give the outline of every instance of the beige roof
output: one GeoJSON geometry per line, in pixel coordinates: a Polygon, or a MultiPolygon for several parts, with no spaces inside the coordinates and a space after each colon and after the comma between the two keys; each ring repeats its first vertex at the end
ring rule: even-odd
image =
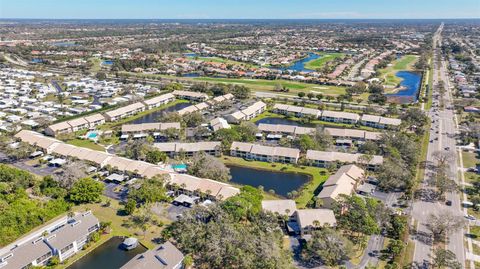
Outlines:
{"type": "Polygon", "coordinates": [[[293,215],[296,210],[296,204],[294,200],[263,200],[262,202],[262,206],[263,210],[282,215],[293,215]]]}
{"type": "Polygon", "coordinates": [[[153,166],[155,167],[150,167],[146,169],[146,170],[141,173],[138,173],[142,176],[147,178],[151,178],[156,176],[159,175],[165,174],[169,173],[160,168],[153,166]]]}
{"type": "Polygon", "coordinates": [[[213,141],[207,141],[207,142],[185,143],[165,142],[167,143],[154,143],[154,147],[155,147],[159,150],[165,152],[178,152],[183,151],[188,152],[209,151],[218,149],[221,145],[221,142],[213,141]]]}
{"type": "Polygon", "coordinates": [[[379,123],[381,124],[397,126],[401,124],[401,119],[391,118],[381,117],[379,123]]]}
{"type": "Polygon", "coordinates": [[[176,90],[172,92],[173,95],[178,96],[185,96],[195,98],[208,98],[208,95],[204,93],[196,92],[186,91],[180,90],[176,90]]]}
{"type": "Polygon", "coordinates": [[[113,155],[107,153],[93,150],[88,154],[86,155],[84,159],[91,162],[95,163],[98,165],[102,165],[105,161],[105,160],[113,155]]]}
{"type": "Polygon", "coordinates": [[[352,193],[358,181],[363,178],[365,174],[364,170],[354,165],[345,165],[340,168],[336,173],[330,176],[327,180],[322,186],[322,190],[317,197],[322,198],[330,198],[336,200],[340,194],[349,195],[352,193]]]}
{"type": "Polygon", "coordinates": [[[71,129],[71,126],[66,122],[61,122],[59,123],[53,124],[48,127],[54,132],[61,131],[59,130],[71,129]]]}
{"type": "Polygon", "coordinates": [[[380,119],[380,116],[375,115],[371,115],[366,114],[362,115],[361,120],[364,121],[373,122],[378,123],[380,119]]]}
{"type": "Polygon", "coordinates": [[[244,152],[250,152],[253,146],[253,144],[251,143],[239,142],[236,141],[232,142],[230,150],[236,150],[244,152]]]}
{"type": "Polygon", "coordinates": [[[339,118],[353,120],[359,120],[360,116],[358,114],[354,113],[344,112],[334,111],[330,111],[324,110],[322,113],[322,117],[326,117],[339,118]]]}
{"type": "Polygon", "coordinates": [[[238,142],[234,141],[231,146],[230,150],[235,150],[247,152],[258,155],[274,156],[278,156],[294,158],[298,158],[301,150],[297,149],[284,147],[276,147],[266,146],[255,144],[250,143],[238,142]]]}
{"type": "Polygon", "coordinates": [[[177,268],[176,266],[181,263],[184,257],[182,253],[172,244],[168,241],[157,247],[153,249],[137,255],[119,269],[154,269],[152,268],[161,269],[172,269],[177,268]]]}
{"type": "Polygon", "coordinates": [[[21,139],[22,141],[27,143],[31,145],[35,145],[41,148],[46,150],[47,149],[51,146],[56,143],[62,143],[62,142],[56,139],[44,136],[36,132],[31,131],[27,130],[21,130],[20,132],[15,135],[15,137],[21,139]]]}
{"type": "Polygon", "coordinates": [[[175,97],[172,93],[168,93],[156,97],[150,98],[152,99],[144,100],[143,102],[148,105],[154,105],[158,103],[164,102],[166,100],[175,98],[175,97]]]}
{"type": "Polygon", "coordinates": [[[88,116],[85,117],[85,120],[90,123],[95,123],[93,122],[105,120],[104,116],[99,113],[98,113],[88,116]]]}
{"type": "Polygon", "coordinates": [[[197,111],[198,111],[198,109],[195,105],[191,105],[191,106],[186,107],[177,111],[180,115],[183,115],[197,111]]]}
{"type": "Polygon", "coordinates": [[[106,165],[110,165],[110,166],[119,170],[126,171],[128,166],[133,162],[135,161],[125,158],[116,156],[112,156],[114,157],[108,159],[105,164],[106,165]]]}
{"type": "Polygon", "coordinates": [[[119,108],[111,111],[104,113],[110,117],[115,117],[131,112],[144,107],[146,106],[142,103],[140,102],[136,102],[138,103],[131,104],[124,107],[119,108]]]}
{"type": "Polygon", "coordinates": [[[290,105],[282,104],[277,104],[279,103],[275,104],[273,108],[275,109],[282,110],[287,110],[289,106],[290,105]]]}
{"type": "MultiPolygon", "coordinates": [[[[333,161],[337,161],[349,163],[358,163],[360,158],[363,154],[356,154],[337,152],[328,152],[322,151],[308,150],[306,155],[306,159],[313,160],[324,161],[328,162],[333,161]]],[[[384,163],[383,162],[383,157],[378,155],[373,155],[373,157],[369,164],[375,165],[384,163]]]]}
{"type": "Polygon", "coordinates": [[[122,133],[135,132],[147,132],[165,130],[170,128],[181,129],[181,126],[179,122],[173,122],[171,123],[152,123],[132,124],[128,124],[122,125],[122,133]]]}
{"type": "Polygon", "coordinates": [[[266,104],[264,102],[260,101],[256,102],[250,106],[240,111],[246,115],[251,115],[255,113],[256,111],[266,107],[266,104]]]}
{"type": "Polygon", "coordinates": [[[306,134],[310,134],[314,133],[316,129],[315,128],[305,127],[296,126],[292,125],[276,124],[270,124],[260,123],[258,126],[259,130],[263,132],[272,133],[279,133],[294,134],[299,135],[306,134]]]}
{"type": "Polygon", "coordinates": [[[311,227],[315,227],[315,222],[318,221],[321,226],[328,225],[332,227],[336,225],[336,219],[332,210],[328,209],[299,209],[296,213],[297,222],[301,228],[311,227]]]}
{"type": "Polygon", "coordinates": [[[210,179],[200,178],[194,176],[183,174],[177,174],[171,173],[169,184],[175,184],[178,186],[185,185],[185,189],[193,192],[194,191],[199,190],[205,193],[208,189],[211,195],[218,198],[221,196],[224,200],[239,193],[240,191],[239,189],[231,186],[231,185],[210,179]]]}
{"type": "Polygon", "coordinates": [[[68,121],[68,124],[73,127],[81,126],[84,125],[88,125],[88,122],[83,118],[79,118],[75,119],[68,121]]]}

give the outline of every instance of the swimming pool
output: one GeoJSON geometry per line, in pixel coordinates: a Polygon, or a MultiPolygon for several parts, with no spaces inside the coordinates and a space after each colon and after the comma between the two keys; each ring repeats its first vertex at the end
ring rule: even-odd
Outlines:
{"type": "Polygon", "coordinates": [[[91,140],[97,139],[98,135],[98,133],[96,132],[90,132],[85,136],[89,139],[93,139],[91,140]]]}
{"type": "Polygon", "coordinates": [[[172,165],[172,168],[175,170],[185,170],[187,169],[187,165],[185,164],[175,164],[177,165],[172,165]]]}

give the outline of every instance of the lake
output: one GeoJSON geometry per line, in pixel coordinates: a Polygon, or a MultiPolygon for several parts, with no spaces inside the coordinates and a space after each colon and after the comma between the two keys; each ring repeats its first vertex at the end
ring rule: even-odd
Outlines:
{"type": "MultiPolygon", "coordinates": [[[[231,176],[231,182],[243,185],[249,185],[254,187],[263,186],[265,191],[274,190],[276,194],[281,196],[286,197],[288,193],[294,190],[298,190],[311,179],[308,175],[297,173],[292,173],[276,172],[272,171],[255,169],[246,167],[234,166],[229,165],[231,176]]],[[[282,166],[282,164],[277,163],[276,166],[282,166]]]]}
{"type": "Polygon", "coordinates": [[[277,117],[265,117],[255,122],[256,125],[259,125],[260,123],[269,124],[278,124],[289,125],[307,127],[315,127],[315,124],[303,124],[300,122],[285,118],[277,117]]]}
{"type": "Polygon", "coordinates": [[[390,94],[385,94],[389,98],[394,99],[401,103],[407,103],[416,102],[418,99],[419,92],[421,85],[422,76],[419,72],[403,71],[396,72],[396,76],[402,79],[400,85],[405,88],[396,93],[390,94]]]}
{"type": "MultiPolygon", "coordinates": [[[[305,68],[305,64],[310,61],[320,58],[321,56],[317,54],[313,53],[308,53],[307,57],[302,59],[295,62],[291,65],[287,67],[280,68],[279,69],[283,71],[305,72],[313,72],[316,70],[307,69],[305,68]]],[[[274,68],[274,69],[278,69],[278,68],[274,68]]]]}
{"type": "Polygon", "coordinates": [[[177,111],[181,109],[191,105],[192,104],[188,102],[184,102],[182,103],[178,103],[172,106],[168,107],[164,109],[158,110],[146,115],[132,121],[128,122],[128,124],[133,124],[150,123],[159,122],[159,117],[161,117],[164,113],[177,111]]]}
{"type": "Polygon", "coordinates": [[[90,268],[113,269],[117,269],[125,264],[135,256],[146,251],[146,248],[139,244],[134,250],[126,251],[120,248],[120,244],[123,242],[123,238],[117,237],[113,237],[106,242],[99,246],[67,268],[68,269],[83,269],[90,268]]]}

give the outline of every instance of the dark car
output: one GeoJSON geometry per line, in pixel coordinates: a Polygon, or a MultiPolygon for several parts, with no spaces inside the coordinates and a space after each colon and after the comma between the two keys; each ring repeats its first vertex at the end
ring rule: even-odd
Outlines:
{"type": "Polygon", "coordinates": [[[445,204],[448,206],[451,206],[452,205],[452,201],[451,200],[447,200],[445,204]]]}

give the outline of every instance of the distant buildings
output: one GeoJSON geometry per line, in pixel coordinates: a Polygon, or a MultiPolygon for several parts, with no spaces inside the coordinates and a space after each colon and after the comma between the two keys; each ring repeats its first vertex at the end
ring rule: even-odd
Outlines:
{"type": "Polygon", "coordinates": [[[172,94],[175,96],[180,99],[184,99],[192,101],[202,102],[207,100],[209,97],[206,93],[194,92],[190,91],[176,90],[171,93],[172,94]]]}

